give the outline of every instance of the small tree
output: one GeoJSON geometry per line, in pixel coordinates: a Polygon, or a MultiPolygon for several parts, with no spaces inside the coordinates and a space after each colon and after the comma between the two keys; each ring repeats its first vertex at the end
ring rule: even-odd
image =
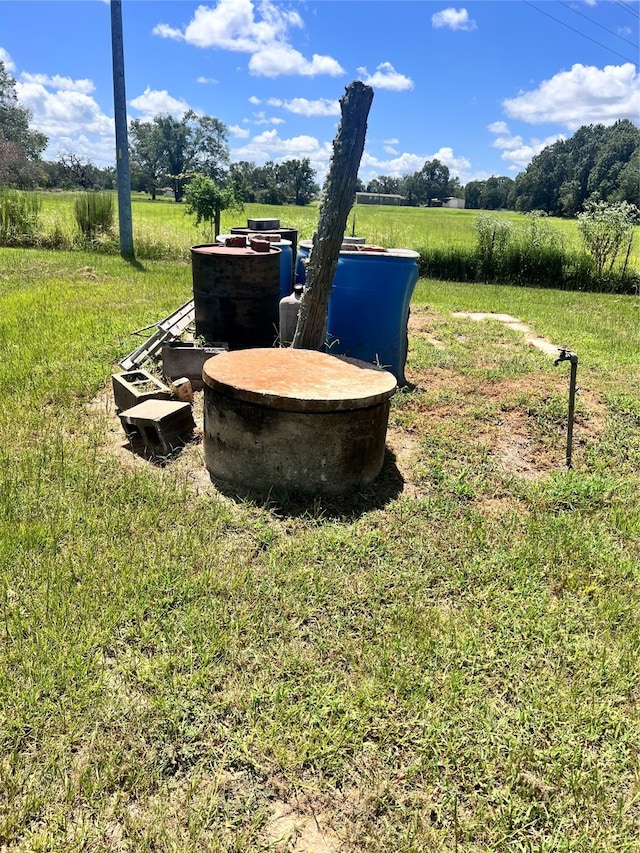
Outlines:
{"type": "Polygon", "coordinates": [[[588,252],[594,259],[598,276],[602,276],[605,270],[610,273],[622,248],[626,253],[623,272],[625,271],[633,239],[634,227],[640,220],[640,212],[636,206],[625,201],[612,204],[596,199],[585,201],[583,213],[578,214],[578,229],[588,252]]]}
{"type": "Polygon", "coordinates": [[[242,204],[236,196],[233,188],[219,188],[214,181],[205,175],[199,173],[193,175],[185,190],[186,207],[185,212],[196,217],[195,225],[198,227],[203,221],[207,227],[205,234],[211,243],[220,232],[221,212],[227,209],[242,209],[242,204]]]}

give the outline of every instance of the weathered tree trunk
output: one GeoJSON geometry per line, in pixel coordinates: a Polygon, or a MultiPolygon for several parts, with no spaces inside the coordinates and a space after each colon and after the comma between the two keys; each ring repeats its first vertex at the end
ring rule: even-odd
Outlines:
{"type": "Polygon", "coordinates": [[[326,186],[325,197],[320,210],[318,228],[314,234],[306,276],[305,292],[302,298],[298,321],[292,347],[306,349],[321,349],[325,342],[327,309],[334,275],[349,213],[355,198],[357,176],[366,136],[367,119],[373,96],[373,89],[359,81],[354,81],[346,89],[341,102],[341,122],[333,146],[333,154],[326,186]]]}

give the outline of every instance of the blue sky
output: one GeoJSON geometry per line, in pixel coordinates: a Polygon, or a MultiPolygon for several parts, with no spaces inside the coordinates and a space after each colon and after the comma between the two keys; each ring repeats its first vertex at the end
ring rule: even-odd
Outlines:
{"type": "MultiPolygon", "coordinates": [[[[188,109],[219,118],[228,126],[232,160],[264,161],[308,157],[321,179],[326,172],[339,119],[338,101],[351,81],[358,78],[375,88],[360,176],[365,182],[379,174],[401,175],[419,170],[425,161],[438,157],[463,184],[495,175],[517,176],[544,146],[572,135],[581,124],[610,123],[624,117],[640,123],[640,77],[638,73],[640,13],[639,0],[493,0],[453,3],[430,0],[261,0],[122,0],[126,88],[129,117],[145,119],[162,112],[181,116],[188,109]]],[[[33,112],[32,125],[48,135],[47,159],[71,151],[100,165],[114,165],[114,147],[110,4],[101,0],[0,0],[0,57],[16,80],[19,101],[33,112]]]]}

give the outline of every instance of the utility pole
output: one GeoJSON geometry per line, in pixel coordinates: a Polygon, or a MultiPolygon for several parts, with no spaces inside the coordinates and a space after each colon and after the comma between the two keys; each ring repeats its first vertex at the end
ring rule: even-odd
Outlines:
{"type": "Polygon", "coordinates": [[[114,104],[118,201],[119,238],[121,255],[125,258],[134,258],[132,225],[131,192],[126,105],[121,0],[110,0],[112,45],[114,104]]]}

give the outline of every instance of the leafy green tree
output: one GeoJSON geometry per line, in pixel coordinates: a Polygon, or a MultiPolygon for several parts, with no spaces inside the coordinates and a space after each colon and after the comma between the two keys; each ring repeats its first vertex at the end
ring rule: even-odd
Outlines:
{"type": "Polygon", "coordinates": [[[493,176],[484,182],[479,199],[479,208],[486,210],[493,210],[508,209],[510,197],[514,183],[513,179],[506,177],[499,177],[493,176]]]}
{"type": "Polygon", "coordinates": [[[151,122],[134,119],[130,124],[129,129],[131,168],[133,179],[150,194],[152,199],[156,200],[156,192],[165,170],[166,157],[159,125],[155,120],[151,122]]]}
{"type": "Polygon", "coordinates": [[[640,146],[632,154],[629,160],[619,173],[617,190],[612,194],[611,201],[626,201],[640,208],[640,146]]]}
{"type": "MultiPolygon", "coordinates": [[[[587,179],[587,190],[588,194],[597,193],[604,200],[615,200],[620,180],[620,174],[625,168],[634,154],[640,150],[640,132],[628,119],[616,123],[610,131],[605,131],[601,144],[595,154],[594,162],[587,179]]],[[[640,173],[637,172],[636,197],[632,202],[637,202],[640,191],[640,173]]]]}
{"type": "Polygon", "coordinates": [[[426,161],[421,170],[409,176],[405,176],[403,188],[409,205],[419,205],[431,207],[435,201],[442,203],[449,195],[450,174],[447,166],[441,163],[437,158],[430,161],[426,161]]]}
{"type": "Polygon", "coordinates": [[[219,183],[224,180],[229,159],[226,127],[219,119],[209,116],[199,116],[190,110],[179,120],[168,114],[156,115],[151,123],[132,122],[131,159],[143,171],[150,187],[155,187],[161,178],[170,184],[174,192],[175,201],[180,202],[183,196],[185,183],[189,174],[196,171],[209,177],[219,183]]]}
{"type": "Polygon", "coordinates": [[[254,162],[244,161],[238,161],[230,165],[229,174],[229,183],[232,187],[237,198],[249,203],[256,202],[256,195],[253,180],[253,176],[257,167],[254,162]]]}
{"type": "Polygon", "coordinates": [[[211,243],[220,232],[221,214],[222,210],[236,208],[240,209],[242,205],[236,196],[232,187],[223,188],[217,185],[212,178],[201,173],[196,173],[190,179],[185,189],[186,213],[195,215],[197,227],[204,221],[207,228],[207,237],[211,243]]]}
{"type": "Polygon", "coordinates": [[[471,181],[465,185],[464,191],[465,205],[466,209],[480,209],[480,199],[484,183],[483,181],[471,181]]]}
{"type": "Polygon", "coordinates": [[[210,116],[198,116],[194,111],[190,110],[184,116],[182,120],[189,130],[187,141],[188,170],[194,170],[211,178],[216,182],[222,182],[225,178],[229,160],[228,133],[226,126],[217,118],[210,116]]]}
{"type": "MultiPolygon", "coordinates": [[[[554,216],[575,216],[587,198],[597,191],[602,200],[611,201],[621,200],[620,182],[624,178],[627,182],[627,166],[640,146],[640,129],[628,120],[622,120],[609,127],[598,125],[582,126],[570,139],[559,141],[541,151],[515,180],[514,195],[515,209],[522,211],[542,210],[554,216]]],[[[624,199],[635,203],[637,194],[637,180],[635,198],[624,199]]]]}
{"type": "Polygon", "coordinates": [[[309,158],[303,158],[302,160],[296,159],[287,160],[278,166],[278,180],[284,190],[287,202],[302,206],[308,204],[319,190],[318,185],[315,180],[316,172],[311,166],[309,158]]]}
{"type": "Polygon", "coordinates": [[[18,185],[25,180],[25,176],[29,172],[25,161],[39,161],[42,153],[47,146],[48,140],[45,135],[29,128],[32,113],[18,103],[15,80],[7,71],[4,62],[0,61],[0,140],[4,140],[2,148],[5,167],[1,170],[3,184],[18,185]],[[10,171],[6,166],[10,160],[16,169],[10,171]]]}
{"type": "Polygon", "coordinates": [[[404,179],[398,177],[381,175],[373,179],[368,183],[366,192],[380,194],[390,194],[397,195],[404,194],[404,186],[403,188],[404,179]]]}
{"type": "Polygon", "coordinates": [[[585,203],[583,212],[578,214],[578,229],[587,250],[594,260],[598,276],[602,276],[606,272],[611,272],[621,250],[626,251],[625,268],[631,251],[635,225],[640,223],[640,209],[624,201],[611,204],[599,199],[590,199],[585,203]]]}

